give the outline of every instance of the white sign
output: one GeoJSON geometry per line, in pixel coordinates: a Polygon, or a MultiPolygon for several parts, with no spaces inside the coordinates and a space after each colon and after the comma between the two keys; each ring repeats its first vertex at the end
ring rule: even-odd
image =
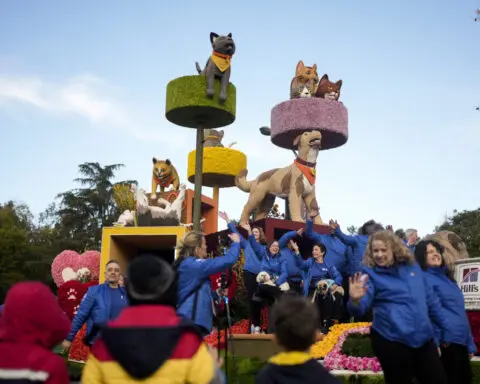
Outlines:
{"type": "Polygon", "coordinates": [[[469,259],[464,259],[456,262],[455,273],[455,278],[459,286],[463,293],[464,297],[466,310],[473,310],[480,311],[480,258],[473,258],[469,259]]]}

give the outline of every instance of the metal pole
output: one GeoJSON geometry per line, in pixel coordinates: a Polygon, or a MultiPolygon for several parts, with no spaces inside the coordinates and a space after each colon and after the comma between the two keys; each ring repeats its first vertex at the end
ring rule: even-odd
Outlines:
{"type": "Polygon", "coordinates": [[[204,134],[203,127],[198,127],[196,131],[197,131],[196,142],[196,153],[195,172],[195,176],[194,180],[195,184],[194,191],[193,219],[194,230],[199,231],[201,230],[201,209],[202,201],[201,203],[202,189],[202,182],[203,160],[203,148],[204,134]]]}

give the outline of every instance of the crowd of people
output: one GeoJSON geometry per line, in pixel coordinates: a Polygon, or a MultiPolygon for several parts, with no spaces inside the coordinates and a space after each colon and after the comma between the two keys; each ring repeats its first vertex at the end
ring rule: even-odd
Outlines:
{"type": "Polygon", "coordinates": [[[215,305],[225,294],[223,288],[212,289],[210,276],[226,270],[238,262],[242,248],[245,257],[243,276],[248,299],[252,335],[271,331],[283,352],[273,357],[257,377],[257,383],[340,382],[309,356],[308,350],[319,334],[326,334],[332,325],[344,321],[372,321],[370,334],[373,350],[381,364],[386,382],[408,384],[416,378],[419,383],[471,383],[470,360],[476,349],[465,310],[463,295],[445,261],[443,245],[431,240],[420,240],[415,229],[395,233],[372,220],[365,223],[356,235],[346,235],[334,220],[329,223],[331,234],[317,234],[313,228],[313,217],[308,219],[304,228],[286,233],[277,240],[266,241],[262,228],[243,226],[248,235],[245,239],[225,212],[220,212],[230,232],[224,255],[209,258],[204,233],[194,231],[187,233],[180,243],[176,260],[171,266],[156,255],[141,255],[130,262],[124,284],[120,264],[114,260],[107,262],[104,283],[90,288],[81,303],[75,318],[70,325],[46,286],[32,282],[19,283],[9,290],[0,318],[0,382],[26,382],[67,383],[69,378],[63,360],[49,351],[60,342],[65,352],[83,325],[87,328],[85,342],[92,351],[83,372],[82,383],[142,381],[147,379],[164,383],[221,383],[225,381],[216,351],[206,346],[202,339],[212,331],[215,305]],[[260,314],[265,305],[271,309],[268,329],[261,329],[260,314]],[[298,243],[304,235],[314,243],[311,251],[302,255],[298,243]]]}

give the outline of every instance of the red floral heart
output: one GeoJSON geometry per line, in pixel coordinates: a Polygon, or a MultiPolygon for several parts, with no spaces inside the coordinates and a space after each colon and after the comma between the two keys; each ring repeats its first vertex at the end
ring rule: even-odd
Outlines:
{"type": "Polygon", "coordinates": [[[87,251],[81,255],[74,251],[70,250],[65,250],[54,258],[51,268],[51,273],[55,284],[59,287],[63,284],[71,280],[76,280],[79,270],[84,271],[88,270],[90,273],[91,280],[98,280],[100,267],[100,252],[96,251],[87,251]]]}
{"type": "Polygon", "coordinates": [[[78,310],[78,308],[83,297],[87,291],[90,286],[98,284],[98,281],[92,281],[87,283],[83,283],[75,280],[71,280],[63,284],[58,288],[57,297],[58,303],[59,305],[69,318],[72,321],[78,310]]]}

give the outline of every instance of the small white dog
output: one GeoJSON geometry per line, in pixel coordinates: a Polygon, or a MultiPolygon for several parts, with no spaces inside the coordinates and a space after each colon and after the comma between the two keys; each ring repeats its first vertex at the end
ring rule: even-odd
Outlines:
{"type": "MultiPolygon", "coordinates": [[[[275,282],[274,281],[271,277],[266,271],[262,271],[257,275],[256,280],[258,284],[274,286],[276,286],[275,282]]],[[[288,291],[290,288],[288,282],[282,283],[279,287],[281,291],[288,291]]]]}

